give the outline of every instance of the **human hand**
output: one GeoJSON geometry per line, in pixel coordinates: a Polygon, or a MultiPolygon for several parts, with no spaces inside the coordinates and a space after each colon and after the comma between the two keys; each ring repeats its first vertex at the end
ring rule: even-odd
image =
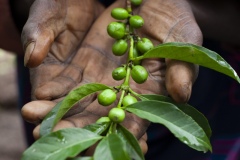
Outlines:
{"type": "MultiPolygon", "coordinates": [[[[22,36],[22,41],[25,53],[24,63],[28,67],[33,67],[40,66],[36,69],[33,69],[31,76],[32,81],[37,81],[36,83],[40,84],[50,80],[58,74],[64,69],[66,64],[70,62],[76,51],[94,21],[100,14],[104,9],[102,5],[94,0],[62,0],[58,1],[48,0],[36,0],[31,7],[28,20],[25,25],[23,29],[22,36]],[[44,71],[44,74],[39,73],[38,71],[44,71]],[[42,77],[39,80],[38,77],[42,77]]],[[[35,87],[33,84],[33,88],[35,87]]]]}
{"type": "MultiPolygon", "coordinates": [[[[45,73],[45,69],[51,70],[51,68],[35,68],[36,73],[33,78],[33,87],[35,95],[38,100],[25,105],[22,111],[26,120],[33,122],[39,122],[49,111],[54,105],[54,100],[64,97],[71,89],[82,84],[92,82],[96,82],[114,86],[120,83],[113,80],[111,76],[111,71],[126,61],[124,57],[115,57],[111,52],[111,47],[114,40],[107,35],[106,28],[109,23],[114,20],[110,17],[111,9],[117,7],[124,7],[125,1],[119,0],[106,10],[97,20],[94,24],[75,55],[70,62],[63,66],[62,72],[57,73],[51,81],[44,81],[40,80],[45,76],[38,73],[45,73]],[[52,101],[40,101],[40,99],[46,99],[52,101]]],[[[142,37],[148,37],[156,44],[173,41],[188,42],[197,44],[201,44],[202,36],[192,14],[190,6],[185,0],[171,0],[167,1],[159,0],[149,0],[143,2],[142,6],[133,11],[142,16],[145,20],[145,24],[142,29],[138,30],[138,34],[142,37]]],[[[173,60],[155,59],[143,60],[142,65],[146,67],[149,73],[149,79],[143,84],[137,84],[131,81],[131,87],[136,91],[140,93],[167,94],[167,91],[177,102],[185,102],[190,98],[192,84],[197,76],[197,66],[187,63],[173,60]]],[[[93,95],[80,104],[77,104],[64,119],[58,123],[54,130],[69,127],[82,127],[95,122],[99,117],[108,115],[109,107],[100,107],[96,99],[96,95],[93,95]]],[[[123,123],[137,138],[141,138],[145,132],[149,123],[131,114],[127,114],[127,117],[123,123]]],[[[39,137],[39,127],[37,127],[34,132],[35,137],[39,137]]],[[[41,66],[48,66],[49,61],[46,60],[41,66]]]]}

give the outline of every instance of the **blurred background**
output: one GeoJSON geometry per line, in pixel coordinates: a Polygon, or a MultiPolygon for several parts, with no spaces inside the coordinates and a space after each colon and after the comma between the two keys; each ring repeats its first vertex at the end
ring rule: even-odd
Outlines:
{"type": "Polygon", "coordinates": [[[12,53],[6,51],[0,48],[0,160],[20,160],[21,155],[23,151],[24,151],[26,147],[23,128],[23,123],[21,115],[19,110],[17,106],[18,93],[17,89],[16,70],[16,55],[12,53]]]}
{"type": "Polygon", "coordinates": [[[23,50],[20,37],[23,25],[24,25],[27,19],[30,6],[33,0],[0,0],[0,160],[20,160],[21,156],[27,145],[30,141],[33,142],[32,131],[30,127],[28,134],[25,134],[26,128],[30,126],[23,120],[21,116],[20,109],[23,105],[30,101],[30,86],[28,70],[23,64],[24,59],[23,54],[23,50]]]}

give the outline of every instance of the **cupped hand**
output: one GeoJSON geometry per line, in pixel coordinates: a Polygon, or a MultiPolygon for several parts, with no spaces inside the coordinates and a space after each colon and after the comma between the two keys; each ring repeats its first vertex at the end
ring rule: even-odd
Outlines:
{"type": "MultiPolygon", "coordinates": [[[[34,69],[35,74],[32,74],[33,92],[37,100],[29,103],[24,106],[22,112],[25,119],[31,122],[40,122],[43,118],[55,104],[55,100],[62,98],[72,89],[85,83],[96,82],[114,86],[119,85],[120,82],[114,81],[111,76],[112,70],[124,63],[125,63],[126,56],[118,57],[114,56],[111,52],[111,47],[115,40],[108,36],[106,29],[108,24],[115,20],[110,17],[111,10],[116,7],[125,7],[125,0],[119,0],[109,7],[104,12],[95,22],[71,61],[68,61],[61,65],[52,66],[52,57],[50,53],[48,55],[40,66],[34,69]],[[46,80],[44,77],[50,74],[52,79],[46,80]],[[62,71],[55,73],[55,70],[60,66],[62,71]]],[[[201,45],[202,40],[202,36],[191,11],[191,8],[185,0],[147,0],[138,8],[134,9],[134,14],[139,14],[145,19],[145,23],[143,27],[137,31],[138,35],[142,37],[147,37],[151,39],[155,45],[166,42],[176,41],[193,43],[201,45]]],[[[149,71],[149,79],[143,84],[137,84],[132,81],[130,86],[137,92],[147,94],[169,94],[178,102],[186,102],[190,97],[192,85],[197,76],[197,66],[184,62],[166,59],[146,59],[141,63],[149,71]]],[[[96,99],[96,94],[85,100],[83,103],[79,103],[71,113],[56,125],[55,130],[68,127],[83,127],[96,121],[99,117],[107,115],[110,107],[103,107],[99,105],[96,99]]],[[[129,129],[139,140],[144,134],[149,124],[148,122],[128,113],[123,125],[129,129]]],[[[34,131],[35,138],[39,136],[39,126],[34,131]]]]}

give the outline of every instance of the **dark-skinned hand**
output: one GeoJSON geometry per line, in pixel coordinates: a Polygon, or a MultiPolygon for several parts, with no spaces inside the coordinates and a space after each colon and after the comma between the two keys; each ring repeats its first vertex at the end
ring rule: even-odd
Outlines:
{"type": "MultiPolygon", "coordinates": [[[[65,6],[59,2],[54,2],[50,8],[44,8],[38,7],[46,3],[53,3],[49,2],[36,1],[33,6],[35,12],[31,10],[29,19],[24,29],[22,39],[24,45],[26,49],[25,62],[27,66],[36,68],[31,69],[31,79],[33,90],[33,101],[25,105],[22,110],[23,117],[28,121],[35,123],[39,123],[60,98],[61,99],[72,89],[85,83],[96,82],[114,86],[119,85],[119,82],[114,81],[111,76],[112,70],[119,66],[125,62],[126,57],[116,57],[111,52],[111,47],[115,40],[108,36],[106,29],[108,24],[114,20],[110,15],[111,10],[116,7],[125,7],[125,0],[119,0],[104,11],[94,23],[81,44],[82,38],[87,32],[80,32],[80,38],[76,38],[77,35],[67,30],[65,35],[63,35],[64,31],[59,31],[63,25],[65,29],[69,26],[75,26],[77,30],[83,26],[79,22],[84,24],[92,18],[84,18],[78,15],[82,5],[76,6],[80,9],[71,10],[72,14],[68,17],[66,12],[68,5],[65,6]],[[39,21],[43,15],[47,18],[43,21],[39,21]],[[57,12],[55,9],[61,6],[57,12]],[[66,17],[73,21],[67,21],[66,17]],[[49,12],[54,8],[54,12],[49,12]],[[52,19],[55,22],[51,23],[52,19]]],[[[178,41],[179,42],[187,42],[201,45],[202,41],[202,35],[198,26],[196,23],[189,4],[184,0],[170,0],[166,1],[162,0],[145,0],[139,8],[134,9],[134,14],[138,14],[144,18],[145,22],[144,26],[136,32],[139,36],[151,39],[155,45],[166,42],[178,41]]],[[[143,84],[137,84],[132,81],[131,86],[136,92],[148,94],[168,94],[176,101],[182,103],[187,102],[191,94],[192,85],[197,76],[198,67],[190,63],[167,59],[150,59],[142,61],[142,65],[149,71],[149,79],[143,84]]],[[[77,105],[70,111],[66,117],[57,124],[54,130],[70,127],[83,127],[96,121],[99,117],[107,115],[110,107],[103,107],[99,105],[95,94],[77,105]]],[[[146,136],[143,136],[149,124],[150,123],[137,117],[128,113],[123,125],[127,128],[139,139],[142,144],[142,148],[146,153],[146,136]]],[[[34,131],[34,136],[39,138],[39,125],[34,131]]],[[[83,15],[87,10],[85,8],[83,15]]],[[[88,27],[93,22],[89,23],[88,27]]]]}

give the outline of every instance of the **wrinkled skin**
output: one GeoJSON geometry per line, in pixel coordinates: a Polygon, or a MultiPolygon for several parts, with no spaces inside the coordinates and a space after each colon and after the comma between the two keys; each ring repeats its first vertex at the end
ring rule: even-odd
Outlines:
{"type": "MultiPolygon", "coordinates": [[[[110,17],[111,10],[116,7],[125,7],[125,1],[121,0],[117,1],[100,15],[94,23],[88,33],[87,32],[92,23],[101,10],[96,14],[96,1],[88,0],[77,1],[71,0],[67,6],[65,1],[56,2],[37,0],[33,5],[31,10],[29,19],[23,30],[22,39],[25,50],[25,64],[29,67],[37,67],[31,69],[31,80],[33,88],[32,96],[35,101],[29,103],[24,106],[22,110],[23,117],[28,121],[35,123],[39,123],[60,98],[61,99],[72,89],[85,83],[96,82],[114,86],[120,84],[111,78],[111,71],[125,62],[125,57],[116,57],[111,52],[111,47],[114,42],[112,38],[107,35],[106,27],[111,22],[115,20],[110,17]],[[77,9],[69,13],[68,7],[77,2],[80,3],[73,8],[77,9]],[[81,3],[88,3],[84,5],[85,10],[81,14],[81,3]],[[46,3],[52,3],[51,5],[46,3]]],[[[190,7],[185,0],[145,0],[139,8],[134,9],[134,14],[139,14],[145,19],[145,25],[137,31],[138,36],[150,38],[155,45],[165,42],[177,41],[182,42],[187,42],[201,45],[202,41],[202,35],[200,29],[196,23],[190,7]]],[[[174,60],[164,59],[149,59],[143,61],[141,65],[145,66],[149,73],[149,79],[142,85],[131,82],[131,87],[139,93],[168,94],[178,102],[182,103],[187,102],[190,97],[192,85],[197,76],[198,67],[192,64],[174,60]]],[[[108,115],[109,107],[103,107],[98,104],[96,98],[95,94],[77,105],[68,114],[65,118],[57,124],[54,130],[70,127],[82,127],[95,122],[99,117],[108,115]]],[[[128,113],[123,125],[129,129],[139,140],[145,153],[147,148],[146,141],[146,137],[143,136],[150,122],[148,122],[128,113]]],[[[34,135],[37,139],[39,135],[39,125],[34,131],[34,135]]]]}

